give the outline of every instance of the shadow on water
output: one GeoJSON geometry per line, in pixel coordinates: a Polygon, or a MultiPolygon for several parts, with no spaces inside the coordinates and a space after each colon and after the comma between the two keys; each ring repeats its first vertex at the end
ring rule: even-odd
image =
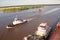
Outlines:
{"type": "Polygon", "coordinates": [[[56,27],[56,25],[60,20],[60,18],[57,18],[59,19],[55,22],[54,23],[52,26],[52,28],[47,38],[45,39],[48,40],[49,40],[52,34],[56,27]]]}

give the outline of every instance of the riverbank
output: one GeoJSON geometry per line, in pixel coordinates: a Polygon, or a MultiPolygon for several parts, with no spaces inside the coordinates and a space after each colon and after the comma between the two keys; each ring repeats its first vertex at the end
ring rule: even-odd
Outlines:
{"type": "Polygon", "coordinates": [[[24,6],[16,6],[4,7],[0,7],[0,11],[5,12],[16,12],[24,10],[36,8],[40,8],[44,6],[38,5],[26,5],[24,6]]]}

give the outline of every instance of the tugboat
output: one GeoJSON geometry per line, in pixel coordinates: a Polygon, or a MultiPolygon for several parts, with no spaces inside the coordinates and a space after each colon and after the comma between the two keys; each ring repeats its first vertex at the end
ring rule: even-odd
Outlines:
{"type": "Polygon", "coordinates": [[[11,23],[13,24],[9,24],[9,25],[5,27],[8,28],[13,28],[17,25],[19,24],[19,25],[27,22],[27,20],[23,20],[16,18],[13,19],[15,20],[11,23]]]}
{"type": "Polygon", "coordinates": [[[41,23],[38,27],[36,32],[34,34],[30,35],[29,35],[26,37],[24,37],[24,40],[45,40],[49,34],[49,33],[51,29],[50,25],[49,27],[47,23],[41,23]]]}

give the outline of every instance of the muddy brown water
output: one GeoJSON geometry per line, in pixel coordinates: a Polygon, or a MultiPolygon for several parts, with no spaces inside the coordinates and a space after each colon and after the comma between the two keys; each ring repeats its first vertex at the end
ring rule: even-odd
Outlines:
{"type": "MultiPolygon", "coordinates": [[[[14,14],[12,14],[12,16],[11,15],[9,16],[0,17],[0,40],[23,40],[23,37],[27,36],[27,35],[29,35],[29,34],[33,34],[36,30],[39,25],[41,22],[47,22],[49,24],[49,26],[52,26],[54,24],[54,22],[56,22],[58,18],[58,16],[60,16],[60,13],[47,14],[47,15],[41,16],[41,14],[35,15],[30,17],[25,17],[25,16],[24,17],[21,17],[22,19],[36,18],[26,23],[25,24],[19,25],[16,26],[16,28],[13,28],[13,29],[7,29],[5,28],[8,24],[12,23],[14,17],[13,16],[14,14]],[[13,18],[12,17],[13,17],[13,18]],[[25,17],[25,18],[24,17],[25,17]]],[[[16,15],[16,14],[15,15],[16,15]]],[[[21,15],[21,14],[20,14],[21,15]]],[[[22,14],[23,15],[23,14],[22,14]]],[[[26,14],[25,14],[26,15],[26,14]]],[[[30,15],[30,14],[29,14],[30,15]]],[[[32,15],[32,14],[31,14],[32,15]]]]}

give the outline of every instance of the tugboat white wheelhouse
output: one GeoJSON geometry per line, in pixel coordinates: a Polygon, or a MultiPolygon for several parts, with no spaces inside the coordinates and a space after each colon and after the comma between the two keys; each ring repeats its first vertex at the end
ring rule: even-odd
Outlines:
{"type": "Polygon", "coordinates": [[[12,24],[7,25],[6,28],[12,28],[19,24],[22,24],[27,22],[27,20],[23,20],[16,18],[14,18],[14,22],[13,20],[12,24]]]}
{"type": "Polygon", "coordinates": [[[34,33],[35,34],[29,35],[26,37],[24,37],[24,40],[42,40],[46,39],[49,34],[49,33],[51,29],[50,25],[49,27],[47,23],[42,23],[40,24],[39,25],[36,32],[34,33]]]}

